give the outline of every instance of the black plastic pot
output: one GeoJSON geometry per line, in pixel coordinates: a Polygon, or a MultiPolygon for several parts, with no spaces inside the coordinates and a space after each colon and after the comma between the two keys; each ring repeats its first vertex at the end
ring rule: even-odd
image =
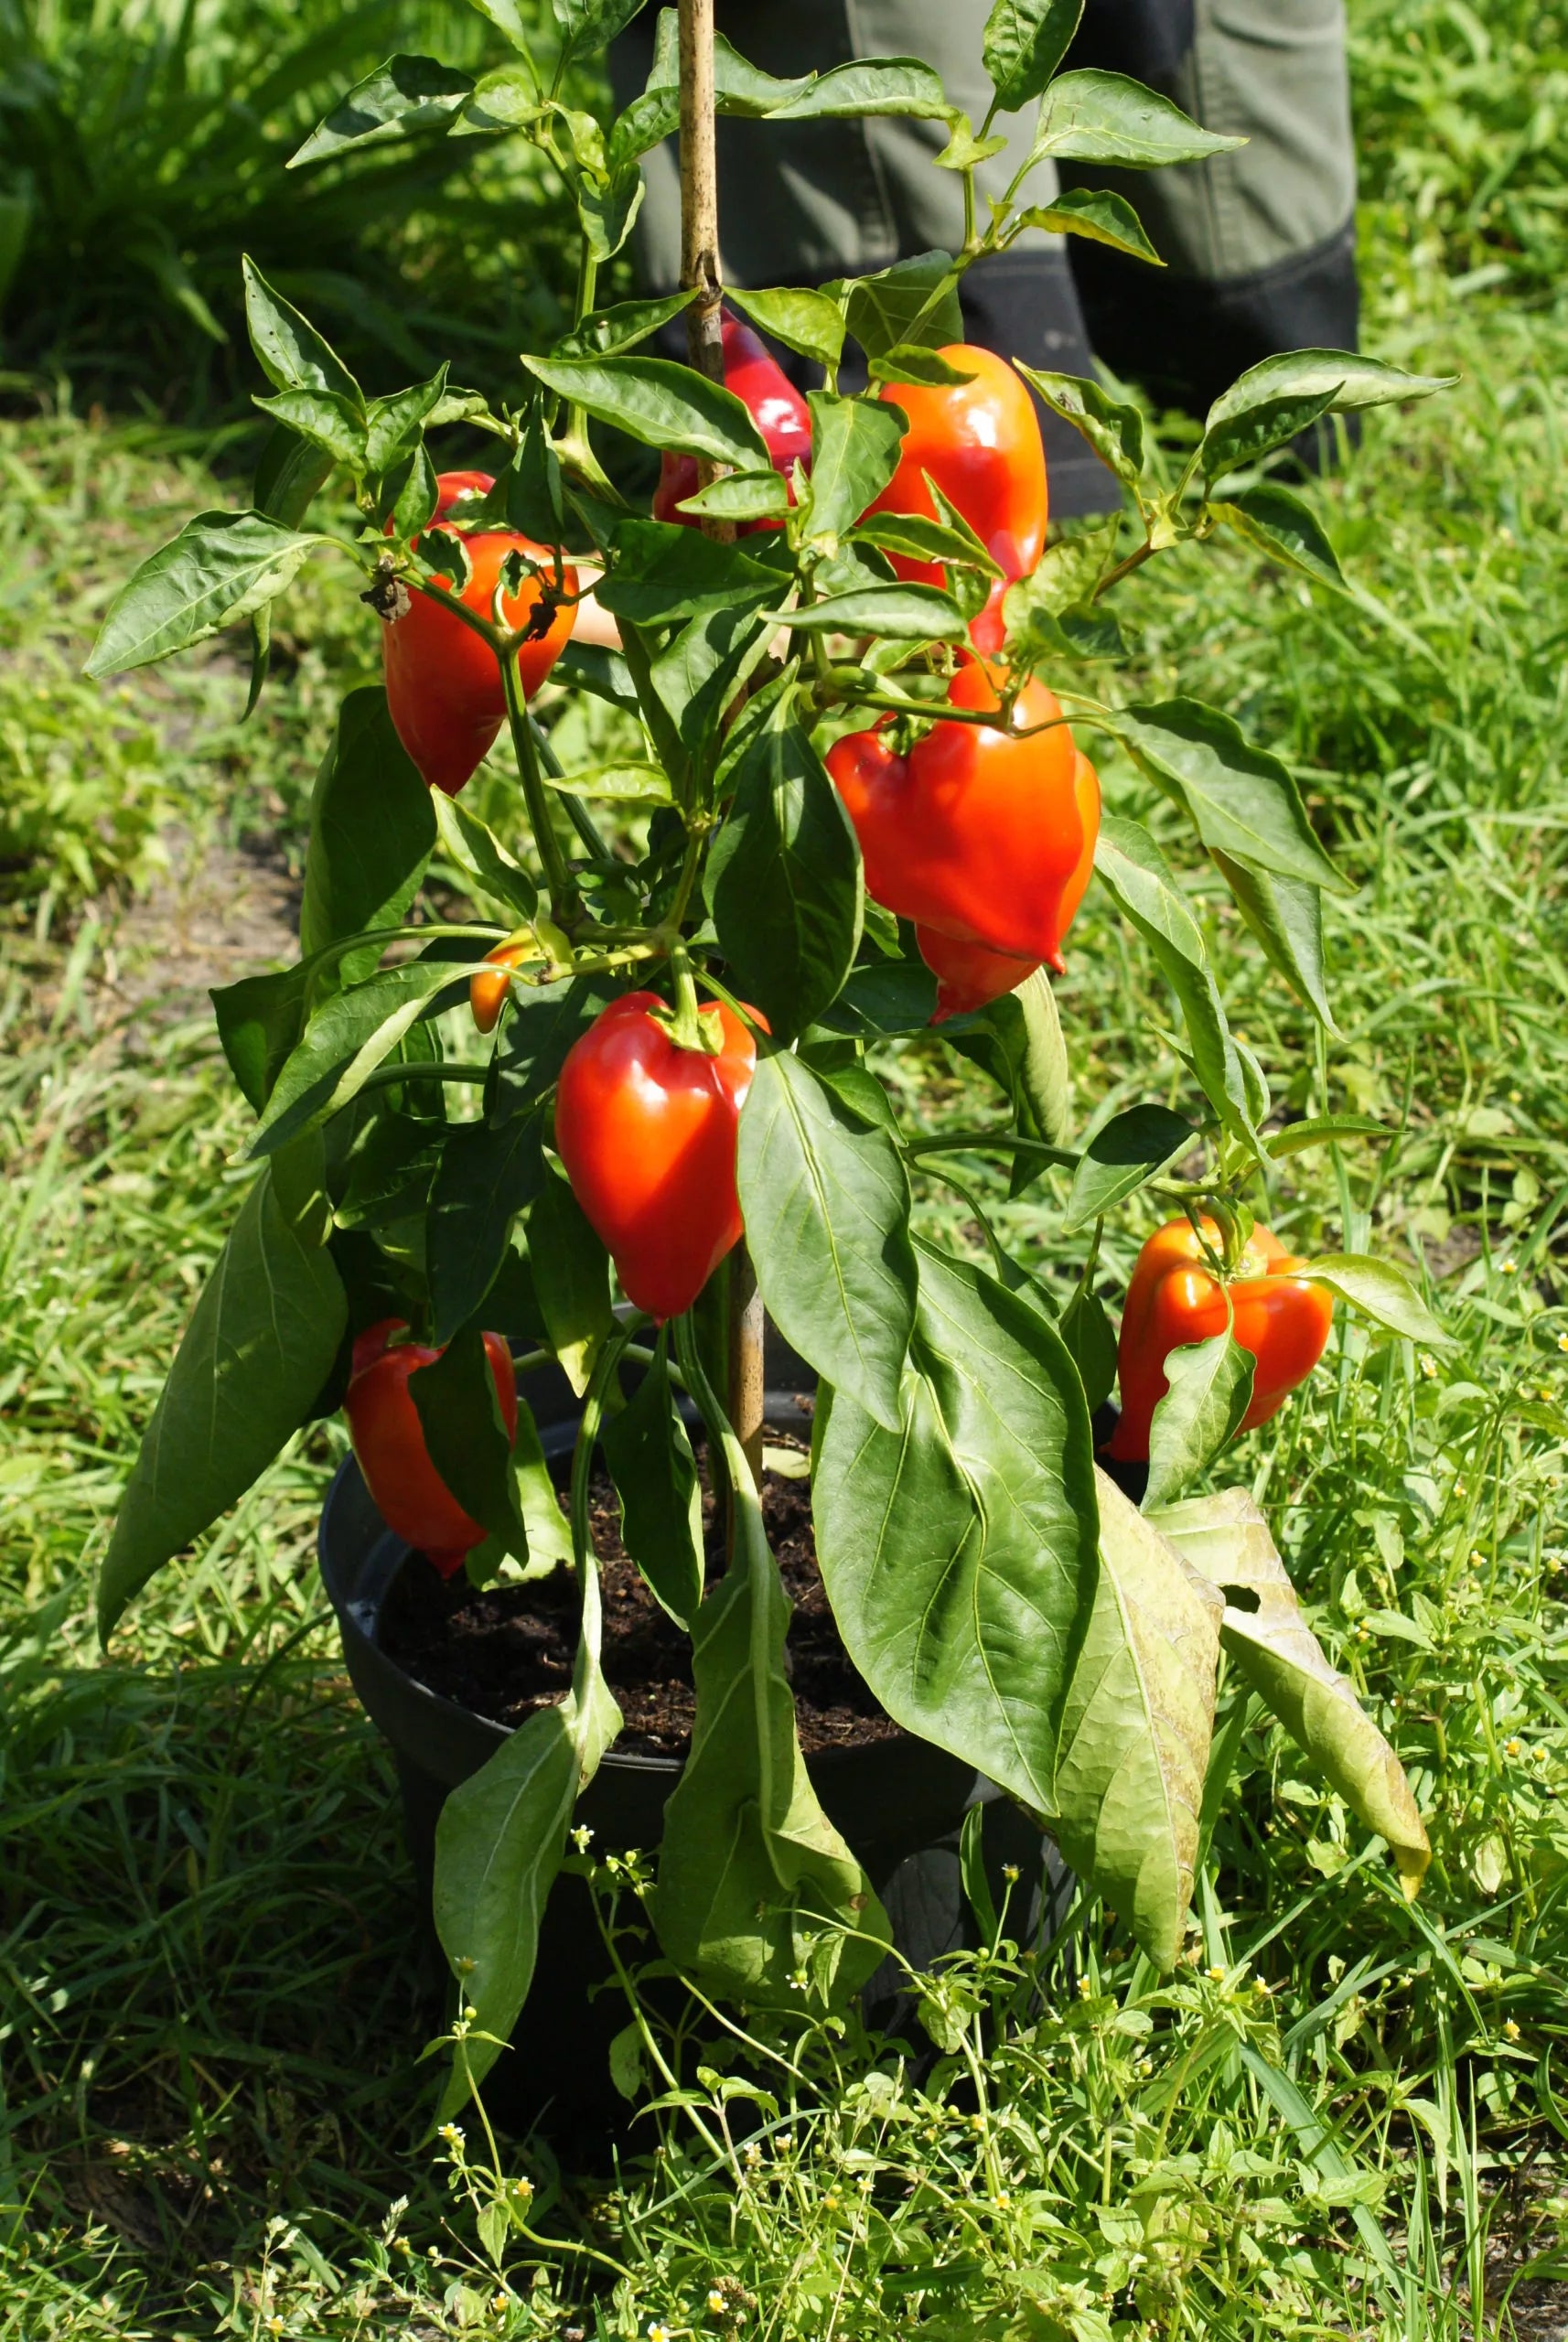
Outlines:
{"type": "MultiPolygon", "coordinates": [[[[887,1908],[899,1950],[919,1967],[972,1938],[959,1876],[957,1833],[971,1804],[988,1803],[985,1852],[998,1897],[1004,1863],[1040,1877],[1049,1904],[1063,1909],[1070,1884],[1051,1849],[1043,1874],[1041,1837],[991,1783],[930,1743],[909,1735],[812,1755],[808,1767],[822,1806],[863,1864],[887,1908]]],[[[426,1689],[381,1646],[381,1623],[390,1590],[404,1565],[429,1566],[381,1522],[351,1456],[330,1485],[317,1535],[320,1573],[338,1619],[349,1672],[366,1711],[391,1745],[400,1780],[409,1848],[426,1898],[431,1888],[436,1821],[448,1792],[481,1767],[507,1736],[506,1729],[426,1689]]],[[[487,2107],[509,2126],[527,2123],[554,2108],[546,2127],[581,2151],[627,2112],[608,2083],[607,2043],[628,2020],[625,2006],[607,1984],[608,1966],[582,1882],[562,1876],[552,1890],[542,1923],[534,1982],[520,2029],[520,2055],[500,2059],[486,2090],[487,2107]]],[[[654,1850],[682,1761],[610,1749],[579,1802],[575,1819],[592,1829],[598,1848],[654,1850]]],[[[552,1367],[529,1376],[522,1387],[538,1424],[546,1458],[564,1480],[580,1410],[564,1375],[552,1367]]],[[[772,1427],[799,1433],[810,1419],[809,1374],[797,1359],[769,1340],[768,1412],[772,1427]]],[[[892,1962],[868,1988],[867,2004],[886,2013],[897,1988],[892,1962]]]]}

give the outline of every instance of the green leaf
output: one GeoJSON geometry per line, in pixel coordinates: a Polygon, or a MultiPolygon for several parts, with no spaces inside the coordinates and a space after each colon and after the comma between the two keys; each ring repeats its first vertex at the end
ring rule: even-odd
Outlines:
{"type": "Polygon", "coordinates": [[[588,53],[601,57],[610,43],[640,11],[645,0],[553,0],[554,14],[563,32],[563,61],[588,53]]]}
{"type": "Polygon", "coordinates": [[[524,357],[524,365],[545,387],[605,423],[651,446],[707,457],[745,470],[769,467],[768,447],[744,403],[732,392],[671,360],[638,357],[561,360],[524,357]]]}
{"type": "Polygon", "coordinates": [[[448,961],[419,960],[384,970],[354,987],[333,995],[313,1014],[302,1037],[277,1075],[260,1122],[246,1151],[252,1156],[265,1155],[327,1119],[358,1094],[370,1072],[388,1058],[440,992],[468,982],[471,966],[448,961]]]}
{"type": "Polygon", "coordinates": [[[1359,1704],[1350,1682],[1330,1665],[1303,1616],[1297,1596],[1263,1516],[1248,1491],[1233,1488],[1167,1508],[1155,1517],[1156,1525],[1192,1567],[1222,1590],[1228,1600],[1221,1628],[1224,1647],[1243,1675],[1361,1821],[1390,1842],[1407,1896],[1415,1894],[1430,1861],[1429,1843],[1408,1780],[1391,1746],[1359,1704]],[[1233,1603],[1238,1591],[1255,1597],[1246,1607],[1233,1603]]]}
{"type": "Polygon", "coordinates": [[[812,419],[812,456],[808,526],[813,535],[822,537],[844,535],[893,478],[899,461],[908,419],[897,406],[884,401],[854,398],[820,391],[807,394],[812,419]]]}
{"type": "Polygon", "coordinates": [[[737,1181],[749,1246],[767,1308],[786,1340],[829,1382],[846,1392],[888,1430],[897,1427],[901,1416],[900,1381],[914,1321],[918,1276],[908,1230],[909,1192],[902,1155],[887,1130],[868,1125],[831,1084],[786,1050],[761,1056],[738,1124],[737,1181]]]}
{"type": "MultiPolygon", "coordinates": [[[[1017,1080],[1020,1094],[1041,1137],[1053,1145],[1065,1145],[1071,1129],[1071,1083],[1065,1042],[1053,987],[1044,969],[1039,967],[1008,995],[1021,1027],[1022,1047],[1017,1058],[1017,1080]]],[[[993,1004],[1002,1016],[1007,1014],[999,1004],[993,1004]]]]}
{"type": "Polygon", "coordinates": [[[1314,885],[1271,875],[1243,859],[1216,852],[1211,855],[1245,921],[1257,939],[1267,959],[1332,1036],[1337,1033],[1326,990],[1321,891],[1314,885]]]}
{"type": "MultiPolygon", "coordinates": [[[[384,689],[377,683],[351,691],[339,708],[334,737],[318,771],[312,798],[300,922],[301,953],[308,956],[348,936],[399,925],[416,893],[436,840],[432,795],[404,749],[390,719],[384,689]]],[[[335,970],[322,972],[321,988],[355,983],[376,969],[382,946],[373,941],[338,959],[335,970]]]]}
{"type": "Polygon", "coordinates": [[[537,17],[531,5],[525,17],[520,0],[469,0],[469,5],[499,31],[514,48],[526,55],[538,30],[537,17]]]}
{"type": "Polygon", "coordinates": [[[161,1564],[192,1542],[244,1494],[310,1414],[314,1401],[330,1371],[347,1325],[347,1303],[336,1268],[327,1251],[299,1241],[275,1193],[270,1170],[252,1187],[198,1301],[127,1482],[97,1588],[98,1629],[105,1642],[131,1598],[161,1564]]]}
{"type": "Polygon", "coordinates": [[[1206,482],[1211,482],[1230,471],[1251,465],[1306,430],[1332,406],[1339,385],[1331,384],[1259,399],[1257,403],[1227,414],[1206,435],[1198,451],[1198,467],[1206,482]]]}
{"type": "Polygon", "coordinates": [[[1040,95],[1058,70],[1072,40],[1083,11],[1083,0],[994,0],[983,29],[982,53],[984,67],[995,88],[997,112],[1015,113],[1040,95]]]}
{"type": "Polygon", "coordinates": [[[858,843],[852,825],[790,698],[777,700],[729,772],[735,790],[730,811],[709,856],[705,878],[706,898],[736,988],[764,1013],[777,1042],[791,1041],[834,1000],[854,962],[863,930],[864,888],[858,843]]]}
{"type": "Polygon", "coordinates": [[[1001,576],[1001,569],[985,550],[962,532],[920,515],[886,511],[871,514],[853,529],[852,543],[870,544],[890,554],[901,554],[913,559],[976,568],[993,576],[1001,576]]]}
{"type": "Polygon", "coordinates": [[[1310,349],[1275,354],[1245,371],[1212,405],[1206,418],[1205,445],[1218,435],[1221,426],[1285,399],[1306,399],[1327,393],[1327,411],[1343,412],[1428,396],[1454,385],[1458,378],[1415,376],[1398,367],[1355,352],[1310,349]]]}
{"type": "Polygon", "coordinates": [[[544,988],[513,988],[511,1012],[501,1027],[486,1101],[488,1119],[499,1120],[529,1111],[553,1090],[569,1050],[610,999],[626,988],[625,980],[601,972],[544,988]]]}
{"type": "Polygon", "coordinates": [[[510,1735],[483,1767],[450,1792],[441,1810],[435,1839],[434,1915],[439,1939],[459,1982],[465,2005],[474,2008],[473,2030],[494,2039],[468,2039],[442,2100],[444,2115],[457,2113],[511,2033],[532,1982],[542,1908],[561,1863],[572,1810],[621,1727],[620,1712],[602,1676],[600,1595],[596,1565],[589,1554],[582,1569],[583,1618],[571,1693],[560,1704],[540,1710],[510,1735]]]}
{"type": "Polygon", "coordinates": [[[1149,1474],[1143,1509],[1147,1511],[1170,1501],[1234,1438],[1251,1399],[1257,1360],[1227,1327],[1226,1332],[1195,1344],[1180,1346],[1168,1352],[1164,1363],[1167,1388],[1155,1408],[1151,1425],[1149,1474]]]}
{"type": "Polygon", "coordinates": [[[532,876],[515,859],[484,822],[456,800],[440,791],[427,791],[442,848],[450,860],[471,880],[481,894],[503,905],[523,925],[532,920],[537,908],[537,889],[532,876]]]}
{"type": "Polygon", "coordinates": [[[1299,1273],[1326,1286],[1377,1325],[1430,1348],[1451,1349],[1456,1345],[1427,1306],[1406,1273],[1391,1262],[1365,1255],[1341,1253],[1316,1257],[1306,1262],[1299,1273]]]}
{"type": "Polygon", "coordinates": [[[1284,566],[1295,568],[1325,584],[1344,588],[1346,582],[1333,546],[1310,507],[1294,492],[1270,480],[1234,492],[1230,498],[1209,507],[1248,542],[1284,566]]]}
{"type": "Polygon", "coordinates": [[[576,207],[585,242],[591,257],[601,264],[619,252],[633,226],[644,195],[644,182],[635,163],[628,163],[620,167],[609,180],[602,185],[585,172],[577,179],[575,189],[576,207]]]}
{"type": "Polygon", "coordinates": [[[952,113],[940,76],[933,67],[918,58],[899,58],[854,59],[812,78],[808,87],[793,101],[769,108],[770,119],[792,121],[887,115],[921,119],[948,119],[952,113]]]}
{"type": "Polygon", "coordinates": [[[721,1584],[704,1597],[694,1618],[693,1660],[697,1705],[691,1752],[666,1808],[652,1916],[664,1955],[727,1995],[756,2004],[800,2006],[799,1976],[809,1979],[830,2004],[845,2000],[879,1963],[888,1939],[887,1923],[865,1873],[820,1806],[800,1751],[784,1649],[791,1608],[766,1540],[760,1508],[743,1452],[725,1424],[722,1443],[734,1496],[737,1536],[734,1559],[721,1584]]]}
{"type": "Polygon", "coordinates": [[[898,343],[868,361],[868,377],[873,383],[908,383],[933,387],[961,386],[975,380],[973,372],[954,365],[934,349],[913,343],[898,343]]]}
{"type": "Polygon", "coordinates": [[[564,1177],[550,1173],[544,1178],[528,1214],[528,1253],[539,1305],[543,1315],[547,1340],[578,1397],[585,1391],[598,1352],[616,1325],[610,1297],[608,1256],[564,1177]]]}
{"type": "Polygon", "coordinates": [[[1156,704],[1133,705],[1119,722],[1120,734],[1138,763],[1188,807],[1205,844],[1276,874],[1340,893],[1351,892],[1319,843],[1289,769],[1279,758],[1253,745],[1230,715],[1195,700],[1181,697],[1156,704]]]}
{"type": "Polygon", "coordinates": [[[426,1261],[435,1343],[444,1345],[478,1312],[507,1256],[512,1219],[533,1202],[546,1176],[538,1115],[511,1118],[498,1125],[478,1123],[460,1125],[448,1134],[430,1196],[426,1225],[426,1261]]]}
{"type": "Polygon", "coordinates": [[[739,522],[783,516],[789,508],[789,493],[784,478],[776,471],[739,472],[725,474],[681,501],[677,509],[682,512],[739,522]]]}
{"type": "Polygon", "coordinates": [[[430,1459],[443,1483],[473,1521],[479,1523],[503,1550],[524,1561],[528,1556],[527,1538],[512,1472],[512,1444],[507,1431],[481,1332],[477,1325],[466,1327],[450,1339],[438,1359],[411,1373],[407,1387],[416,1410],[430,1459]]]}
{"type": "Polygon", "coordinates": [[[962,341],[964,329],[956,281],[949,282],[954,265],[950,254],[935,249],[900,261],[884,269],[822,289],[838,293],[844,302],[847,329],[871,358],[882,356],[899,344],[940,348],[962,341]]]}
{"type": "Polygon", "coordinates": [[[584,691],[634,715],[639,714],[639,704],[628,663],[622,656],[601,646],[569,642],[561,653],[552,671],[552,681],[571,689],[584,691]]]}
{"type": "Polygon", "coordinates": [[[364,423],[355,400],[312,389],[289,389],[270,398],[255,397],[252,403],[276,425],[280,424],[308,439],[340,466],[357,475],[368,470],[364,423]]]}
{"type": "Polygon", "coordinates": [[[331,476],[333,464],[321,449],[279,424],[268,435],[257,461],[253,489],[254,510],[291,529],[299,528],[315,497],[331,476]]]}
{"type": "MultiPolygon", "coordinates": [[[[555,344],[550,355],[556,359],[615,357],[638,345],[685,309],[693,296],[689,288],[660,298],[626,301],[586,315],[575,329],[555,344]]],[[[612,140],[612,160],[621,160],[616,154],[612,140]]]]}
{"type": "Polygon", "coordinates": [[[1170,1969],[1178,1956],[1192,1887],[1204,1781],[1212,1731],[1222,1602],[1213,1588],[1189,1570],[1170,1544],[1098,1470],[1101,1567],[1094,1610],[1069,1691],[1057,1771],[1054,1835],[1065,1859],[1130,1926],[1138,1943],[1158,1968],[1170,1969]]]}
{"type": "Polygon", "coordinates": [[[920,1241],[918,1313],[895,1422],[879,1424],[844,1387],[819,1396],[812,1485],[819,1557],[834,1617],[854,1663],[895,1720],[974,1766],[1037,1812],[1051,1810],[1057,1747],[1069,1683],[1093,1604],[1098,1573],[1091,1438],[1079,1376],[1058,1332],[1042,1315],[973,1263],[953,1261],[920,1241]]]}
{"type": "Polygon", "coordinates": [[[1153,265],[1162,267],[1165,264],[1149,240],[1133,207],[1121,195],[1104,188],[1066,188],[1047,204],[1032,207],[1023,215],[1024,224],[1053,233],[1075,233],[1153,265]]]}
{"type": "Polygon", "coordinates": [[[1072,1182],[1062,1233],[1070,1233],[1111,1209],[1191,1147],[1197,1134],[1187,1121],[1158,1104],[1144,1103],[1119,1112],[1088,1138],[1072,1182]]]}
{"type": "Polygon", "coordinates": [[[319,333],[300,312],[273,290],[247,255],[242,261],[248,328],[254,354],[267,378],[278,392],[311,391],[344,399],[363,420],[363,399],[357,381],[319,333]]]}
{"type": "Polygon", "coordinates": [[[831,371],[840,363],[845,333],[844,318],[838,304],[822,292],[798,288],[746,289],[726,286],[726,300],[767,334],[792,350],[831,371]]]}
{"type": "Polygon", "coordinates": [[[1272,1160],[1280,1160],[1319,1145],[1359,1138],[1374,1138],[1391,1142],[1398,1133],[1375,1120],[1359,1115],[1314,1117],[1292,1123],[1265,1136],[1262,1148],[1272,1160]]]}
{"type": "Polygon", "coordinates": [[[779,595],[786,586],[785,574],[757,553],[715,542],[687,526],[639,519],[624,522],[617,532],[615,565],[596,591],[600,607],[639,626],[661,626],[779,595]]]}
{"type": "Polygon", "coordinates": [[[605,1459],[620,1499],[623,1543],[662,1606],[682,1627],[691,1629],[703,1596],[704,1564],[701,1499],[695,1464],[687,1433],[674,1404],[666,1359],[666,1337],[661,1331],[653,1359],[623,1409],[605,1420],[600,1437],[605,1459]]]}
{"type": "Polygon", "coordinates": [[[373,1111],[358,1115],[349,1144],[337,1164],[337,1184],[339,1194],[335,1218],[340,1230],[374,1230],[389,1226],[397,1219],[423,1214],[441,1156],[446,1126],[392,1108],[378,1098],[373,1111]]]}
{"type": "Polygon", "coordinates": [[[1230,1033],[1197,925],[1181,899],[1163,856],[1142,826],[1115,817],[1104,817],[1096,848],[1095,869],[1124,914],[1148,943],[1182,1010],[1199,1084],[1223,1124],[1251,1147],[1255,1145],[1245,1073],[1230,1033]]]}
{"type": "Polygon", "coordinates": [[[772,614],[775,624],[801,631],[874,634],[884,639],[921,642],[962,639],[968,631],[963,613],[950,596],[929,586],[901,584],[872,586],[832,596],[810,605],[772,614]]]}
{"type": "Polygon", "coordinates": [[[1102,1302],[1087,1285],[1075,1293],[1058,1323],[1058,1331],[1079,1372],[1083,1387],[1086,1405],[1091,1416],[1109,1397],[1115,1382],[1118,1364],[1118,1339],[1102,1302]]]}
{"type": "Polygon", "coordinates": [[[425,424],[445,397],[448,368],[444,362],[435,374],[426,381],[372,401],[366,412],[365,450],[368,467],[372,473],[381,474],[418,448],[425,424]]]}
{"type": "Polygon", "coordinates": [[[349,148],[406,138],[422,131],[447,127],[474,86],[473,77],[422,55],[398,53],[352,87],[289,158],[288,169],[339,154],[349,148]]]}
{"type": "Polygon", "coordinates": [[[174,539],[141,564],[113,601],[83,671],[96,680],[122,673],[187,649],[259,609],[285,589],[314,548],[327,540],[285,527],[257,512],[209,511],[195,516],[174,539]]]}
{"type": "Polygon", "coordinates": [[[547,785],[563,794],[595,798],[608,802],[666,804],[672,802],[671,781],[660,768],[649,762],[618,761],[590,768],[579,773],[549,778],[547,785]]]}
{"type": "Polygon", "coordinates": [[[285,970],[209,991],[223,1050],[240,1090],[254,1111],[260,1113],[282,1069],[301,1037],[313,972],[301,962],[285,970]]]}
{"type": "Polygon", "coordinates": [[[1092,69],[1062,74],[1045,93],[1030,167],[1046,157],[1113,165],[1120,167],[1156,167],[1204,159],[1245,145],[1245,138],[1214,134],[1199,127],[1172,102],[1129,77],[1092,69]]]}
{"type": "Polygon", "coordinates": [[[1040,371],[1019,362],[1017,370],[1029,381],[1047,406],[1078,432],[1120,480],[1136,491],[1142,478],[1144,457],[1143,415],[1136,407],[1116,402],[1093,380],[1040,371]]]}

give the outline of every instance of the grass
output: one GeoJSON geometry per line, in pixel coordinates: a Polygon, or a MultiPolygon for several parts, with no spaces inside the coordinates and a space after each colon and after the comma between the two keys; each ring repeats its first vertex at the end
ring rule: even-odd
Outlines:
{"type": "MultiPolygon", "coordinates": [[[[1229,706],[1294,763],[1357,892],[1328,913],[1340,1037],[1322,1045],[1214,894],[1194,880],[1227,991],[1282,1104],[1377,1113],[1398,1141],[1286,1166],[1271,1223],[1303,1244],[1372,1241],[1424,1270],[1459,1348],[1424,1362],[1345,1324],[1305,1396],[1234,1459],[1271,1509],[1321,1635],[1405,1756],[1434,1841],[1428,1888],[1408,1907],[1343,1810],[1244,1710],[1186,1966],[1162,1985],[1097,1912],[1044,1978],[1006,1956],[955,1972],[928,2014],[943,2045],[930,2072],[825,2036],[764,2064],[756,2162],[703,2149],[725,2111],[720,2068],[618,2191],[561,2194],[539,2148],[424,2142],[419,2051],[444,2023],[439,1977],[419,1944],[387,1760],[345,1685],[310,1562],[311,1520],[341,1434],[314,1431],[188,1564],[166,1572],[104,1664],[88,1628],[91,1577],[145,1409],[233,1208],[226,1161],[242,1126],[199,999],[160,965],[161,929],[102,893],[266,839],[297,858],[305,793],[334,700],[374,659],[371,621],[328,582],[288,605],[279,683],[243,731],[240,672],[222,650],[101,695],[73,679],[93,616],[133,556],[214,495],[198,445],[50,408],[0,426],[3,843],[15,919],[4,936],[0,1266],[0,2200],[26,2208],[0,2261],[0,2337],[542,2334],[892,2335],[915,2302],[934,2342],[978,2332],[1086,2342],[1120,2335],[1462,2337],[1498,2331],[1506,2272],[1563,2272],[1568,1853],[1568,1292],[1564,1291],[1568,560],[1560,515],[1568,363],[1560,157],[1534,125],[1561,70],[1561,14],[1364,0],[1356,11],[1369,348],[1462,381],[1424,408],[1374,419],[1343,478],[1312,491],[1356,589],[1330,598],[1233,556],[1154,564],[1126,604],[1143,631],[1137,693],[1184,688],[1229,706]],[[583,2246],[619,2263],[592,2316],[582,2309],[583,2246]],[[915,2293],[895,2280],[927,2247],[961,2273],[915,2293]]],[[[1061,993],[1080,1102],[1185,1092],[1153,972],[1090,892],[1061,993]]],[[[889,1063],[913,1112],[968,1115],[979,1092],[924,1043],[889,1063]]],[[[1066,1254],[1053,1188],[1012,1202],[986,1193],[1017,1248],[1047,1267],[1066,1254]]],[[[920,1207],[933,1226],[972,1238],[967,1208],[931,1181],[920,1207]]],[[[1107,1248],[1101,1285],[1117,1295],[1143,1227],[1131,1218],[1107,1248]]],[[[1117,808],[1165,818],[1108,759],[1117,808]]]]}

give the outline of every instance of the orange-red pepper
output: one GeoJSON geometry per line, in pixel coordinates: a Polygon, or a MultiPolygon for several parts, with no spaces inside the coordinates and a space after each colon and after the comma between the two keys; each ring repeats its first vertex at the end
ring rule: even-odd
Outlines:
{"type": "MultiPolygon", "coordinates": [[[[1104,1452],[1121,1461],[1146,1461],[1153,1412],[1168,1387],[1164,1363],[1171,1350],[1220,1335],[1227,1327],[1226,1293],[1208,1264],[1191,1222],[1184,1218],[1168,1221],[1143,1246],[1129,1288],[1118,1342],[1122,1414],[1104,1452]]],[[[1254,1227],[1229,1287],[1235,1338],[1256,1360],[1253,1394],[1239,1429],[1245,1431],[1268,1421],[1311,1372],[1326,1347],[1332,1320],[1333,1295],[1300,1273],[1305,1264],[1262,1225],[1254,1227]]],[[[1204,1232],[1216,1254],[1220,1252],[1221,1234],[1213,1220],[1204,1220],[1204,1232]]]]}
{"type": "MultiPolygon", "coordinates": [[[[464,1509],[439,1476],[429,1455],[417,1409],[408,1388],[410,1375],[441,1357],[440,1349],[394,1338],[408,1331],[404,1322],[388,1318],[357,1337],[344,1405],[354,1451],[371,1495],[388,1527],[427,1557],[443,1575],[453,1574],[488,1533],[464,1509]]],[[[515,1377],[509,1346],[499,1334],[486,1333],[483,1339],[509,1438],[515,1439],[518,1410],[515,1377]]]]}

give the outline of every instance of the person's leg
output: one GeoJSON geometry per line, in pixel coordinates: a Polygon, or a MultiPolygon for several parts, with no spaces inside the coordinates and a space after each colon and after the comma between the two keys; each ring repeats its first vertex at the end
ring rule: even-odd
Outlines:
{"type": "MultiPolygon", "coordinates": [[[[808,284],[878,269],[926,249],[957,250],[963,239],[961,181],[932,164],[947,135],[941,124],[883,118],[800,124],[722,120],[718,124],[721,243],[725,278],[740,285],[808,284]]],[[[988,0],[717,0],[717,27],[751,62],[781,77],[873,55],[916,55],[936,67],[950,98],[980,122],[991,98],[980,55],[988,0]]],[[[961,292],[966,338],[1044,369],[1082,375],[1093,371],[1079,299],[1061,239],[1028,230],[1009,253],[971,269],[961,292]]],[[[645,159],[647,193],[636,236],[639,272],[651,290],[672,288],[680,275],[679,185],[674,155],[669,147],[645,159]]],[[[1041,406],[1053,515],[1062,517],[1112,509],[1122,500],[1114,482],[1075,432],[1041,406]]],[[[616,98],[623,105],[644,82],[651,59],[655,15],[650,8],[612,48],[610,64],[616,98]]],[[[1032,112],[1000,121],[1010,148],[981,170],[980,199],[1002,194],[1033,133],[1032,112]]],[[[1057,184],[1047,165],[1030,185],[1038,199],[1048,199],[1057,184]]]]}
{"type": "Polygon", "coordinates": [[[1078,239],[1071,261],[1095,349],[1112,368],[1199,414],[1241,371],[1275,352],[1301,347],[1356,348],[1359,317],[1354,248],[1355,177],[1343,0],[1090,0],[1067,65],[1124,72],[1165,92],[1208,129],[1247,138],[1247,145],[1203,163],[1150,173],[1109,173],[1080,165],[1064,165],[1062,177],[1080,184],[1114,185],[1133,204],[1167,267],[1160,272],[1078,239]]]}

